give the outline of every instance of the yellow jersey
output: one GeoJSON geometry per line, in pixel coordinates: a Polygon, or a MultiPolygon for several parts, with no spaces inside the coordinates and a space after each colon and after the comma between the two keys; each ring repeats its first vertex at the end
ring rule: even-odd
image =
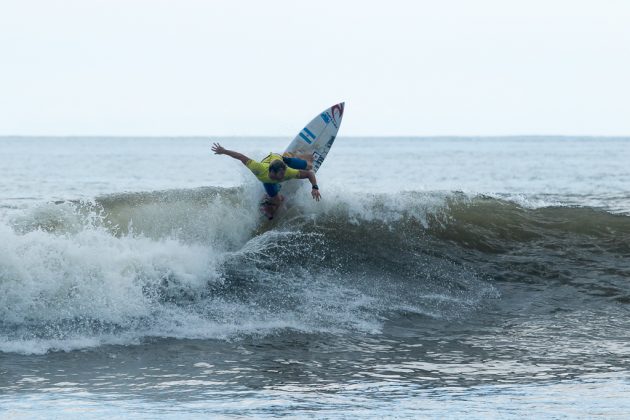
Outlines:
{"type": "Polygon", "coordinates": [[[281,155],[273,153],[271,153],[259,163],[251,159],[246,164],[247,168],[262,182],[265,183],[276,184],[288,180],[297,178],[299,174],[299,170],[291,168],[287,166],[283,180],[274,180],[269,177],[269,165],[275,160],[283,160],[281,155]]]}

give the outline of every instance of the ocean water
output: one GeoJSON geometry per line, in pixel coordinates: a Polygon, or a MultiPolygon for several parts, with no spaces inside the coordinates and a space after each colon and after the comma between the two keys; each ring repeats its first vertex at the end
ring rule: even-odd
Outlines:
{"type": "Polygon", "coordinates": [[[285,147],[288,138],[0,138],[0,418],[168,417],[177,418],[287,417],[292,418],[597,417],[628,418],[630,407],[630,138],[513,137],[501,138],[350,138],[340,135],[318,174],[323,201],[313,202],[306,187],[297,191],[274,221],[266,222],[256,209],[263,189],[239,161],[210,153],[212,140],[257,159],[285,147]]]}

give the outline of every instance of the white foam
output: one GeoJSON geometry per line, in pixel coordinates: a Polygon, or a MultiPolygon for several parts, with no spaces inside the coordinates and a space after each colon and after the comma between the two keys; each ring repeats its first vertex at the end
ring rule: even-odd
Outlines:
{"type": "Polygon", "coordinates": [[[177,240],[167,238],[157,241],[141,237],[127,236],[118,238],[101,228],[87,228],[75,234],[57,235],[38,230],[21,235],[6,226],[0,226],[0,276],[2,280],[0,298],[0,316],[6,321],[18,323],[88,317],[114,323],[124,322],[127,317],[149,316],[152,308],[151,296],[144,293],[142,289],[158,287],[164,278],[168,278],[180,288],[184,288],[194,292],[204,287],[207,281],[217,281],[216,265],[220,256],[199,245],[185,244],[177,240]]]}
{"type": "Polygon", "coordinates": [[[442,192],[410,192],[380,193],[376,194],[351,192],[337,186],[331,186],[322,193],[322,200],[317,202],[312,199],[306,188],[300,189],[292,199],[290,205],[298,205],[301,215],[344,215],[350,223],[358,224],[365,222],[379,221],[387,224],[396,222],[406,218],[413,218],[426,227],[428,223],[427,216],[441,211],[445,206],[450,193],[442,192]]]}

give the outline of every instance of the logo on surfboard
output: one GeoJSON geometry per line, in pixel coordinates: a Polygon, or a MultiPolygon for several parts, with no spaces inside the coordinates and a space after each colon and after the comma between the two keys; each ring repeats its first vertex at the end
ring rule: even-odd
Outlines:
{"type": "Polygon", "coordinates": [[[344,103],[339,103],[330,108],[330,113],[327,111],[319,115],[326,124],[332,121],[335,128],[339,128],[339,124],[344,111],[344,103]],[[335,115],[335,111],[337,111],[337,116],[335,115]]]}
{"type": "Polygon", "coordinates": [[[337,119],[335,117],[335,109],[336,111],[337,109],[339,118],[340,120],[343,115],[344,109],[344,103],[340,103],[335,105],[331,108],[331,111],[333,120],[336,124],[335,125],[337,128],[338,123],[337,119]]]}

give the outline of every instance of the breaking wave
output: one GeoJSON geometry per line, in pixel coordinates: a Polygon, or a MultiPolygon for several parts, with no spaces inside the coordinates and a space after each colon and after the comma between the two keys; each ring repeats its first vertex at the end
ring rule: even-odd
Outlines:
{"type": "MultiPolygon", "coordinates": [[[[0,225],[0,352],[36,353],[92,347],[104,344],[135,344],[154,337],[236,339],[288,330],[317,334],[378,334],[386,328],[420,322],[469,322],[479,312],[491,307],[506,315],[517,310],[504,295],[512,288],[526,288],[561,297],[564,303],[577,305],[626,304],[630,301],[628,290],[630,246],[630,217],[583,207],[532,207],[501,199],[476,195],[408,192],[389,195],[349,195],[341,191],[327,191],[323,201],[315,204],[303,190],[273,222],[264,221],[257,211],[258,192],[252,188],[207,188],[119,194],[100,197],[92,201],[48,203],[26,210],[0,225]]],[[[559,309],[550,302],[535,309],[550,313],[559,309]]]]}

